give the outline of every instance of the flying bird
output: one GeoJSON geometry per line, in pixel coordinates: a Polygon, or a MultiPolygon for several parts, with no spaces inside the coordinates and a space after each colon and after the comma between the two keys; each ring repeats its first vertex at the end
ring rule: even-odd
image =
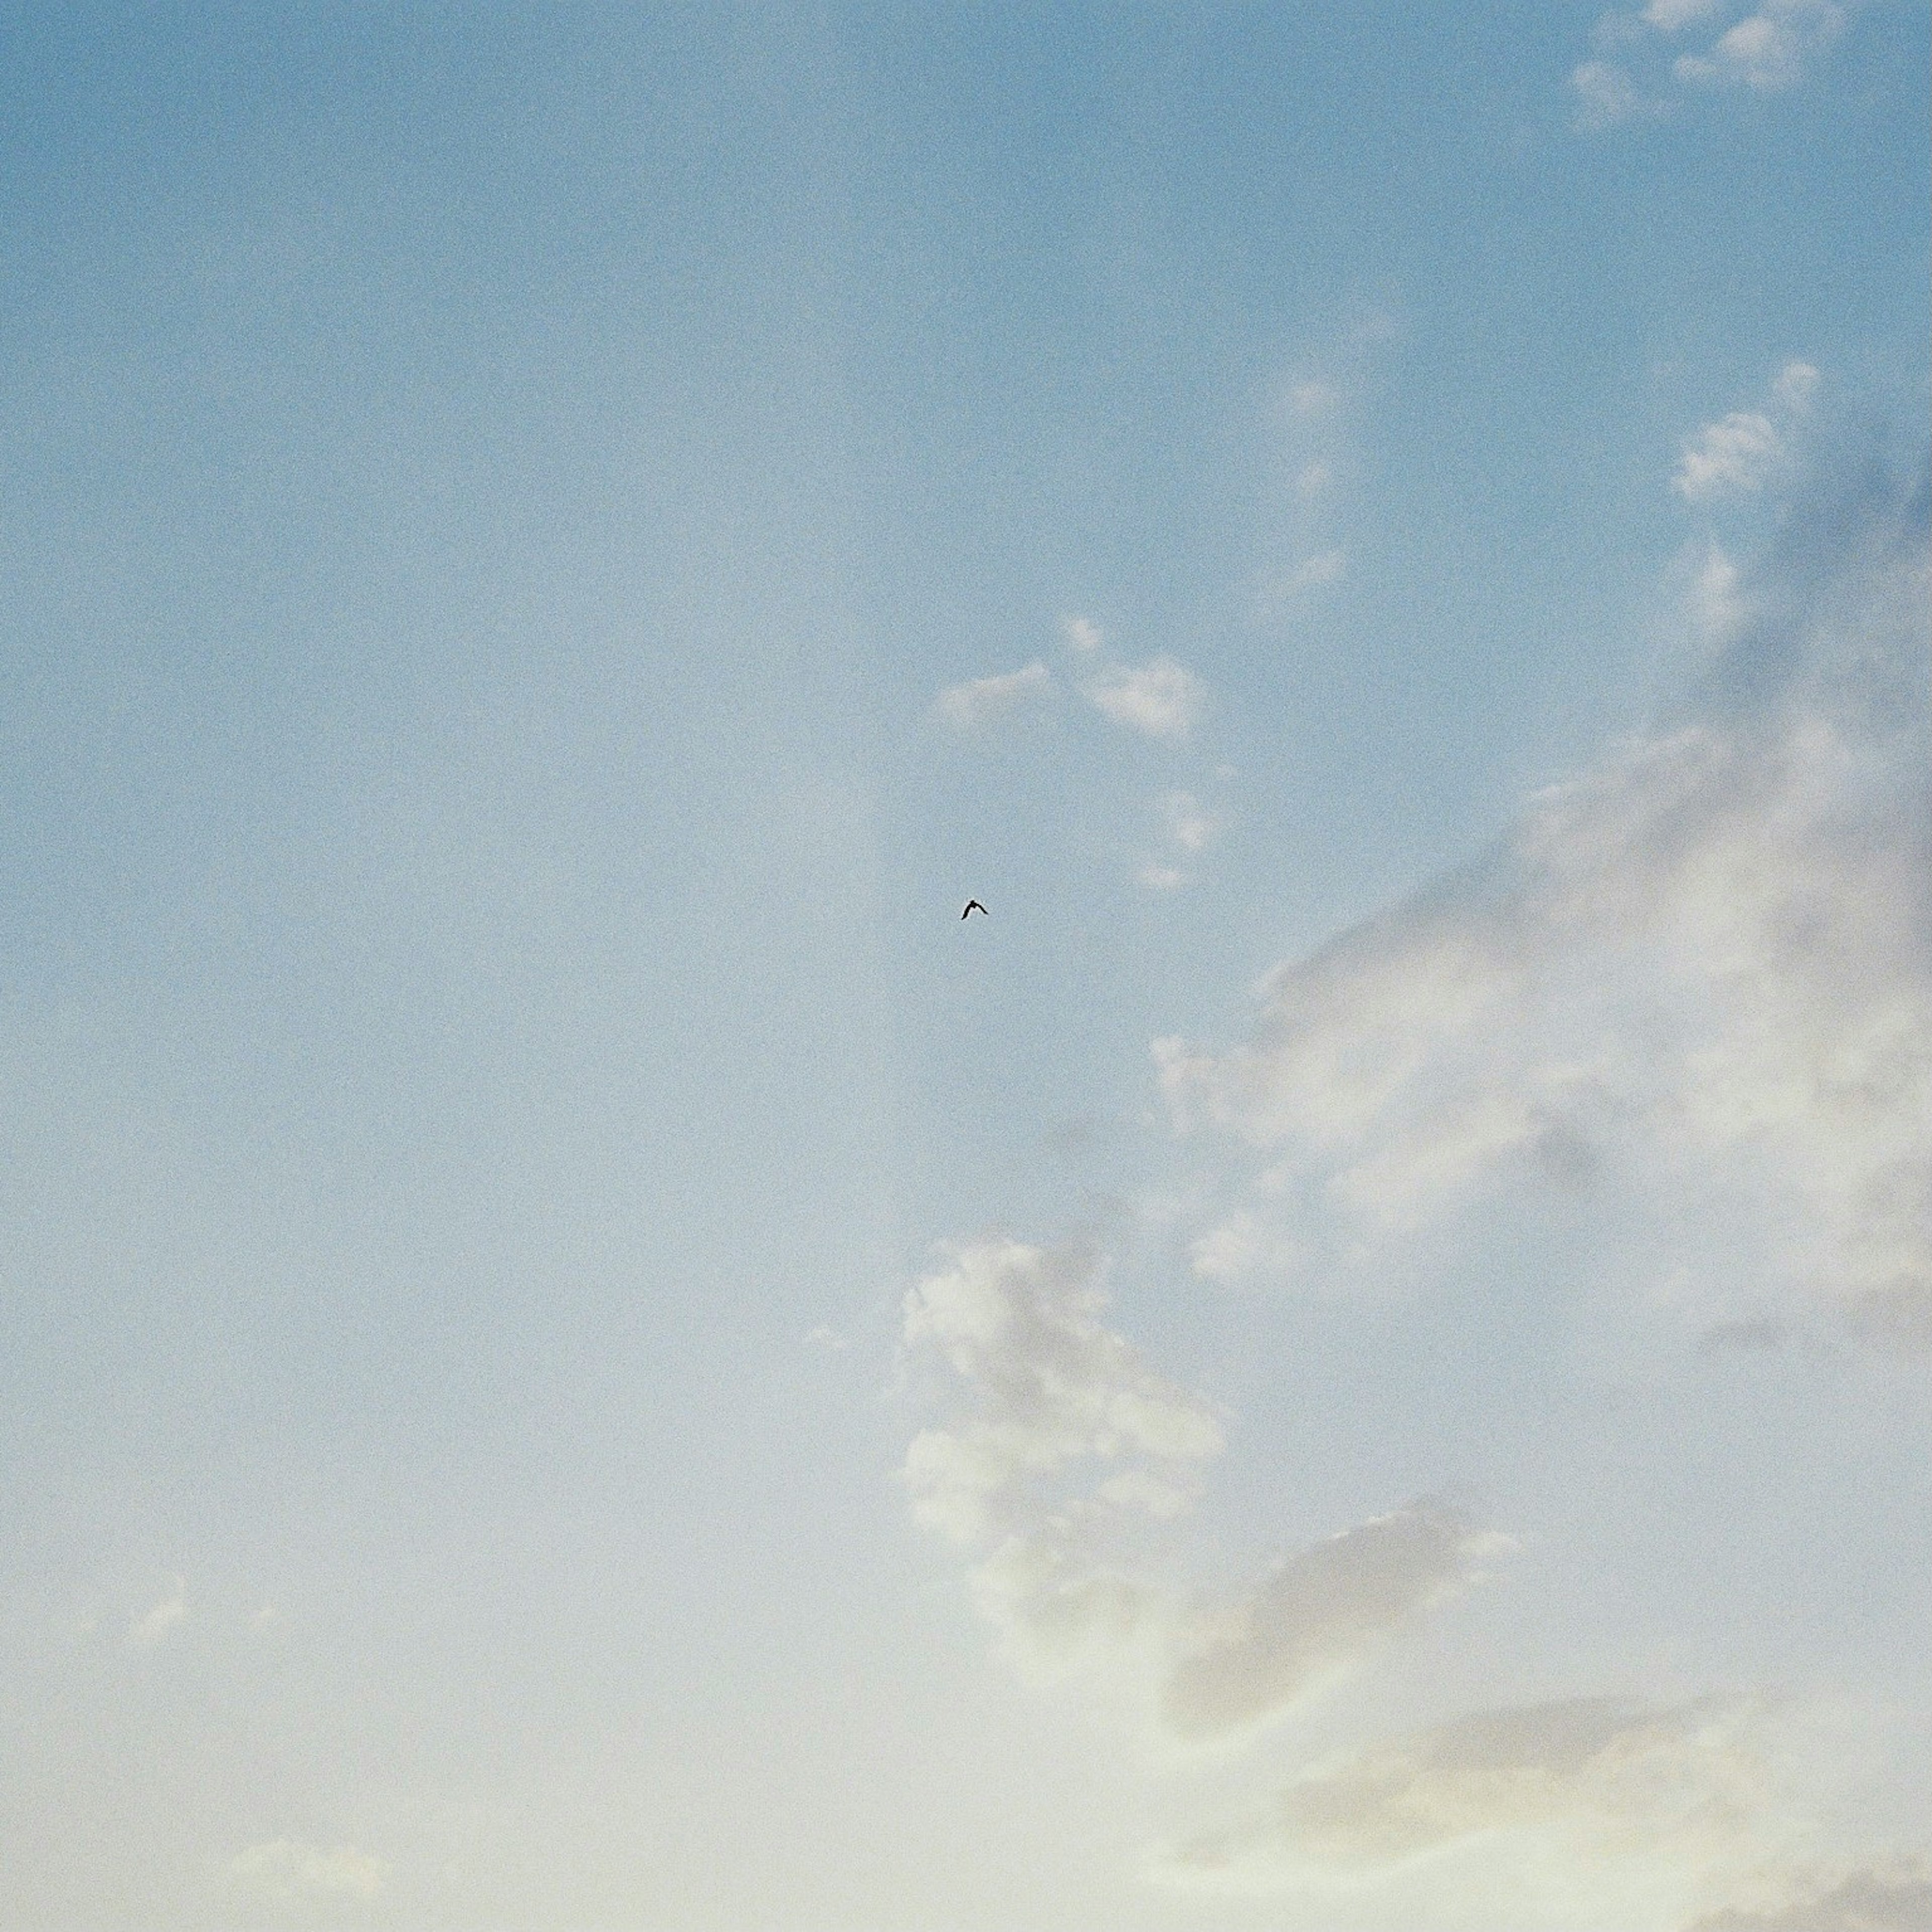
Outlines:
{"type": "Polygon", "coordinates": [[[962,920],[967,919],[975,910],[985,915],[988,910],[975,898],[969,900],[961,916],[962,920]]]}

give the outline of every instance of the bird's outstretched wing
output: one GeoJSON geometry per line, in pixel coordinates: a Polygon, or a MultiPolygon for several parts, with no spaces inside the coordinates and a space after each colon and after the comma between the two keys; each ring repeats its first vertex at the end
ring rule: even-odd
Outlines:
{"type": "Polygon", "coordinates": [[[975,910],[983,914],[986,914],[986,908],[976,899],[970,899],[968,903],[961,916],[962,921],[968,917],[975,910]]]}

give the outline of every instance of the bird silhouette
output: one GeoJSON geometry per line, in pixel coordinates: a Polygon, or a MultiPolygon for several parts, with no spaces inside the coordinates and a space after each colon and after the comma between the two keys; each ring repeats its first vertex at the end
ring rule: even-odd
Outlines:
{"type": "Polygon", "coordinates": [[[987,909],[975,898],[969,900],[961,916],[962,920],[967,919],[976,910],[983,914],[986,914],[987,909]]]}

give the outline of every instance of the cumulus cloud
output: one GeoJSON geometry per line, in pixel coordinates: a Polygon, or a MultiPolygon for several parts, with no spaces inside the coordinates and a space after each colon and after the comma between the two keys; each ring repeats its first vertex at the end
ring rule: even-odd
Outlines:
{"type": "Polygon", "coordinates": [[[1756,492],[1763,488],[1786,454],[1780,434],[1766,416],[1755,412],[1732,412],[1685,440],[1672,485],[1687,500],[1700,504],[1731,491],[1756,492]]]}
{"type": "Polygon", "coordinates": [[[1063,620],[1062,631],[1069,647],[1085,656],[1097,653],[1102,646],[1103,636],[1099,626],[1083,616],[1071,616],[1063,620]]]}
{"type": "Polygon", "coordinates": [[[1890,497],[1798,520],[1782,558],[1736,597],[1750,618],[1708,676],[1700,704],[1536,799],[1490,858],[1269,977],[1252,1036],[1222,1053],[1162,1040],[1154,1054],[1178,1127],[1226,1130],[1265,1162],[1234,1217],[1196,1242],[1196,1268],[1216,1273],[1279,1244],[1303,1252],[1329,1228],[1330,1252],[1440,1219],[1504,1185],[1622,1187],[1636,1222],[1688,1251],[1725,1202],[1738,1223],[1732,1252],[1706,1243],[1702,1320],[1728,1318],[1744,1293],[1835,1310],[1864,1336],[1905,1348],[1932,1346],[1932,856],[1925,778],[1927,563],[1924,504],[1890,497]]]}
{"type": "Polygon", "coordinates": [[[1760,92],[1780,92],[1797,83],[1808,60],[1840,36],[1846,22],[1844,8],[1826,0],[1768,0],[1766,5],[1726,30],[1705,56],[1684,55],[1673,65],[1678,78],[1693,82],[1741,84],[1760,92]]]}
{"type": "Polygon", "coordinates": [[[129,1648],[137,1650],[149,1650],[163,1642],[188,1616],[184,1579],[176,1576],[167,1593],[145,1612],[133,1619],[126,1638],[129,1648]]]}
{"type": "Polygon", "coordinates": [[[1030,1676],[1051,1678],[1087,1668],[1135,1699],[1169,1740],[1192,1746],[1240,1732],[1280,1714],[1336,1677],[1400,1624],[1456,1587],[1486,1543],[1448,1507],[1420,1503],[1350,1529],[1282,1561],[1250,1588],[1212,1600],[1148,1576],[1132,1526],[1174,1520],[1192,1505],[1201,1466],[1223,1446],[1220,1419],[1206,1403],[1157,1376],[1106,1323],[1102,1258],[1088,1249],[1049,1250],[1010,1240],[989,1240],[950,1249],[946,1267],[920,1282],[906,1298],[904,1335],[910,1350],[938,1352],[968,1396],[965,1414],[914,1437],[902,1473],[917,1520],[974,1554],[968,1584],[1008,1659],[1030,1676]]]}
{"type": "Polygon", "coordinates": [[[1012,1524],[1023,1486],[1074,1462],[1149,1460],[1182,1466],[1219,1452],[1222,1430],[1210,1408],[1151,1372],[1130,1346],[1099,1318],[1106,1304],[1102,1258],[1089,1249],[1048,1250],[1006,1239],[953,1247],[947,1267],[919,1282],[905,1299],[904,1334],[908,1346],[935,1348],[973,1397],[974,1413],[952,1426],[922,1431],[909,1449],[904,1475],[918,1520],[956,1541],[968,1542],[1012,1524]]]}
{"type": "Polygon", "coordinates": [[[1035,662],[1014,672],[964,682],[946,689],[937,701],[937,709],[950,723],[963,730],[974,730],[1006,718],[1028,705],[1044,699],[1052,690],[1052,676],[1044,664],[1035,662]]]}
{"type": "Polygon", "coordinates": [[[1711,27],[1724,10],[1714,0],[1652,0],[1640,13],[1610,12],[1600,17],[1594,32],[1598,54],[1573,69],[1569,83],[1579,99],[1575,123],[1582,132],[1598,131],[1667,112],[1671,82],[1680,91],[1736,86],[1768,95],[1796,86],[1816,57],[1842,34],[1846,23],[1846,8],[1829,0],[1768,0],[1702,46],[1670,52],[1690,29],[1711,27]]]}
{"type": "Polygon", "coordinates": [[[280,1838],[250,1846],[229,1861],[224,1874],[228,1889],[252,1902],[264,1905],[295,1906],[374,1899],[382,1892],[389,1870],[386,1862],[349,1846],[326,1850],[298,1840],[280,1838]]]}
{"type": "Polygon", "coordinates": [[[1204,694],[1199,680],[1174,659],[1163,655],[1137,668],[1111,666],[1082,687],[1090,701],[1112,722],[1155,738],[1185,739],[1198,716],[1204,694]]]}

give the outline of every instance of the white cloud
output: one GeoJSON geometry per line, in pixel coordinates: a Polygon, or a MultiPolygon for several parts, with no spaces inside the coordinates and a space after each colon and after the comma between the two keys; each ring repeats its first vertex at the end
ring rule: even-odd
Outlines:
{"type": "Polygon", "coordinates": [[[1305,463],[1296,473],[1294,485],[1296,494],[1304,500],[1312,499],[1322,494],[1330,486],[1333,478],[1330,466],[1324,461],[1316,460],[1305,463]]]}
{"type": "Polygon", "coordinates": [[[1035,662],[1014,672],[965,682],[946,689],[937,701],[937,709],[950,723],[963,730],[976,729],[1008,717],[1028,704],[1043,699],[1052,692],[1052,676],[1043,663],[1035,662]]]}
{"type": "Polygon", "coordinates": [[[1655,112],[1654,105],[1642,94],[1628,72],[1622,67],[1605,61],[1594,59],[1579,64],[1570,74],[1570,85],[1579,98],[1575,123],[1582,132],[1597,132],[1618,126],[1655,112]]]}
{"type": "Polygon", "coordinates": [[[1784,458],[1784,446],[1777,430],[1766,416],[1755,412],[1734,412],[1707,426],[1683,443],[1679,467],[1672,480],[1673,487],[1690,502],[1702,503],[1731,491],[1754,492],[1761,490],[1784,458]]]}
{"type": "Polygon", "coordinates": [[[1160,803],[1169,837],[1175,844],[1188,853],[1198,853],[1205,848],[1221,828],[1219,818],[1204,808],[1193,794],[1184,790],[1168,793],[1160,803]]]}
{"type": "Polygon", "coordinates": [[[1170,1742],[1197,1746],[1263,1724],[1323,1687],[1400,1624],[1456,1587],[1486,1543],[1448,1508],[1425,1503],[1370,1521],[1283,1560],[1252,1588],[1208,1602],[1148,1578],[1132,1530],[1182,1515],[1194,1502],[1199,1466],[1221,1452],[1222,1426],[1209,1406],[1156,1375],[1105,1323],[1101,1258],[1088,1250],[1048,1250],[1010,1240],[988,1240],[952,1249],[946,1268],[921,1281],[906,1298],[904,1336],[909,1349],[940,1353],[968,1395],[968,1413],[945,1426],[922,1430],[909,1448],[902,1474],[918,1521],[973,1556],[968,1584],[1010,1662],[1036,1678],[1084,1672],[1109,1694],[1129,1700],[1170,1742]]]}
{"type": "MultiPolygon", "coordinates": [[[[1220,817],[1204,807],[1192,793],[1176,790],[1164,795],[1158,802],[1166,842],[1176,851],[1190,858],[1199,856],[1218,835],[1223,826],[1220,817]]],[[[1143,863],[1136,874],[1142,884],[1152,890],[1171,891],[1190,883],[1190,874],[1180,867],[1159,858],[1143,863]]]]}
{"type": "Polygon", "coordinates": [[[1162,1040],[1154,1051],[1177,1126],[1229,1130],[1263,1165],[1195,1252],[1197,1270],[1230,1274],[1274,1252],[1294,1256],[1299,1272],[1453,1215],[1504,1186],[1614,1189],[1695,1281],[1681,1309],[1696,1327],[1746,1313],[1827,1310],[1869,1338],[1907,1348],[1932,1346],[1932,868],[1926,824],[1926,539],[1910,517],[1883,506],[1849,519],[1835,562],[1802,530],[1793,539],[1806,560],[1723,592],[1747,616],[1710,678],[1703,715],[1636,740],[1534,800],[1490,860],[1269,977],[1251,1037],[1226,1053],[1162,1040]]]}
{"type": "Polygon", "coordinates": [[[184,1578],[175,1576],[170,1592],[147,1611],[132,1621],[126,1640],[129,1648],[138,1650],[151,1649],[160,1643],[187,1617],[184,1578]]]}
{"type": "Polygon", "coordinates": [[[324,1850],[298,1840],[282,1838],[247,1848],[229,1862],[224,1875],[229,1888],[254,1902],[268,1905],[294,1906],[375,1898],[383,1889],[389,1869],[386,1862],[348,1846],[324,1850]]]}
{"type": "Polygon", "coordinates": [[[1081,654],[1090,656],[1100,651],[1104,638],[1099,626],[1084,617],[1072,615],[1063,620],[1062,632],[1070,647],[1081,654]]]}
{"type": "Polygon", "coordinates": [[[1736,83],[1761,92],[1780,92],[1797,83],[1808,60],[1839,36],[1845,24],[1844,9],[1826,0],[1767,0],[1766,4],[1726,30],[1705,56],[1684,56],[1675,63],[1674,70],[1680,80],[1696,82],[1736,83]]]}
{"type": "Polygon", "coordinates": [[[1800,413],[1808,409],[1821,380],[1820,371],[1810,363],[1795,359],[1784,365],[1774,383],[1773,389],[1778,401],[1790,410],[1800,413]]]}
{"type": "Polygon", "coordinates": [[[1154,737],[1176,739],[1186,737],[1201,711],[1204,688],[1194,675],[1172,658],[1162,655],[1142,668],[1111,667],[1082,687],[1090,702],[1112,721],[1154,737]]]}
{"type": "Polygon", "coordinates": [[[1354,1661],[1375,1640],[1453,1590],[1463,1580],[1467,1561],[1482,1546],[1458,1514],[1439,1506],[1420,1504],[1351,1528],[1280,1563],[1268,1576],[1216,1618],[1201,1621],[1190,1647],[1174,1664],[1163,1688],[1163,1712],[1169,1730],[1180,1739],[1198,1740],[1240,1730],[1287,1708],[1329,1676],[1354,1661]]]}
{"type": "Polygon", "coordinates": [[[1701,48],[1668,56],[1665,44],[1721,12],[1715,0],[1652,0],[1640,13],[1610,12],[1599,17],[1593,35],[1598,55],[1574,68],[1569,83],[1579,99],[1575,123],[1581,131],[1594,132],[1664,113],[1668,106],[1658,90],[1672,80],[1682,88],[1739,86],[1766,94],[1795,86],[1814,58],[1840,36],[1846,24],[1847,9],[1828,0],[1768,0],[1701,48]],[[1614,50],[1616,60],[1601,57],[1614,50]]]}
{"type": "Polygon", "coordinates": [[[1713,542],[1706,547],[1690,586],[1688,611],[1696,640],[1707,656],[1726,650],[1738,640],[1749,620],[1750,611],[1742,591],[1742,581],[1737,566],[1723,548],[1713,542]]]}
{"type": "Polygon", "coordinates": [[[1263,1274],[1278,1280],[1292,1278],[1304,1257],[1296,1243],[1244,1210],[1195,1240],[1190,1246],[1191,1271],[1199,1278],[1227,1283],[1240,1282],[1263,1274]]]}
{"type": "Polygon", "coordinates": [[[1148,1370],[1132,1347],[1099,1320],[1106,1304],[1102,1258],[1090,1250],[1046,1250],[1009,1240],[992,1240],[951,1249],[950,1266],[918,1282],[905,1298],[904,1333],[908,1346],[937,1348],[975,1400],[975,1414],[952,1427],[922,1431],[908,1451],[904,1475],[919,1520],[957,1541],[968,1542],[1010,1522],[1025,1484],[1071,1462],[1150,1456],[1157,1462],[1185,1463],[1219,1453],[1222,1432],[1210,1408],[1148,1370]]]}

